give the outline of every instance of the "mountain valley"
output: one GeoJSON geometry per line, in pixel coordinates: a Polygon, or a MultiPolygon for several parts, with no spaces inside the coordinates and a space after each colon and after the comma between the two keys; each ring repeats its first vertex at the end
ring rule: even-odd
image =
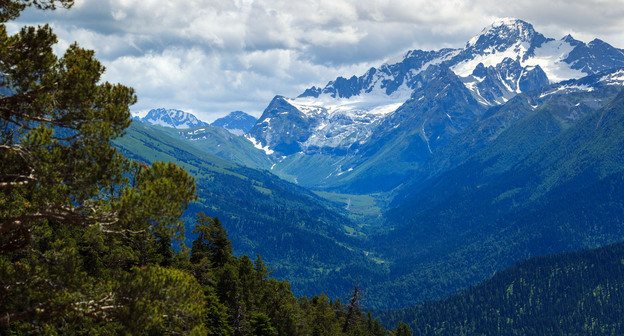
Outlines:
{"type": "Polygon", "coordinates": [[[545,254],[599,247],[623,240],[624,199],[618,189],[623,168],[624,52],[597,39],[587,44],[567,36],[558,41],[541,35],[523,20],[501,19],[470,40],[464,48],[408,52],[398,62],[373,68],[360,77],[338,78],[322,88],[312,87],[296,98],[276,96],[253,126],[242,137],[222,128],[205,125],[184,130],[137,124],[119,144],[127,155],[149,161],[164,159],[187,165],[198,180],[200,202],[190,208],[218,216],[231,234],[236,253],[263,254],[278,277],[290,280],[297,295],[324,292],[331,297],[341,297],[356,282],[367,289],[367,307],[377,309],[397,308],[445,296],[472,285],[521,260],[545,254]],[[169,147],[166,157],[162,156],[162,147],[169,147]]]}

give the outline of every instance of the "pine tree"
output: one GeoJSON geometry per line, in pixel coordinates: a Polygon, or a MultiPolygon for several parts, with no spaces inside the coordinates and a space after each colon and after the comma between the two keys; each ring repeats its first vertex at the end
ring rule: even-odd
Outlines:
{"type": "Polygon", "coordinates": [[[153,330],[158,333],[189,332],[202,326],[203,293],[194,279],[179,271],[160,267],[153,263],[168,263],[169,253],[166,248],[154,249],[155,241],[167,246],[173,237],[182,237],[183,226],[179,218],[188,203],[196,198],[194,180],[182,168],[170,163],[138,164],[123,157],[111,144],[131,123],[129,108],[137,99],[132,89],[119,84],[99,83],[104,69],[92,51],[72,44],[60,58],[51,51],[57,39],[48,25],[22,28],[16,35],[9,35],[4,23],[17,17],[26,7],[33,6],[42,9],[53,9],[57,6],[71,7],[73,0],[6,0],[0,2],[0,140],[0,303],[0,333],[26,334],[69,333],[77,329],[109,334],[121,330],[153,330]],[[179,311],[179,315],[165,315],[162,311],[179,311]],[[150,287],[132,287],[140,282],[150,287]]]}

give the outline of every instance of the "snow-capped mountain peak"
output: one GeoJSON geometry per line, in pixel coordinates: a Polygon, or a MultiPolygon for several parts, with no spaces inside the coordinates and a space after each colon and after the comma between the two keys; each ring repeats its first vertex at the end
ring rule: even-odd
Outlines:
{"type": "Polygon", "coordinates": [[[531,43],[536,36],[538,37],[542,35],[535,31],[532,25],[522,20],[510,18],[496,19],[492,24],[484,29],[477,35],[470,39],[466,46],[468,48],[474,48],[477,50],[483,50],[494,47],[498,49],[505,49],[516,43],[521,42],[531,43]]]}
{"type": "MultiPolygon", "coordinates": [[[[472,108],[471,98],[484,108],[505,103],[519,93],[533,91],[552,84],[600,73],[612,69],[624,67],[624,52],[598,39],[586,44],[568,35],[559,40],[548,38],[534,30],[532,25],[522,20],[506,18],[497,20],[474,37],[463,48],[432,51],[412,50],[375,68],[371,68],[361,76],[339,77],[322,87],[312,87],[293,99],[278,96],[269,105],[248,135],[260,146],[275,151],[275,156],[290,155],[298,152],[351,153],[364,147],[382,127],[403,127],[398,114],[411,118],[402,106],[409,103],[424,110],[413,112],[417,114],[432,108],[447,95],[462,99],[472,108]],[[420,90],[433,83],[437,90],[420,90]]],[[[428,126],[437,127],[448,121],[428,118],[418,127],[422,129],[422,138],[429,139],[428,126]]],[[[457,127],[459,115],[450,116],[439,114],[457,127]]]]}
{"type": "Polygon", "coordinates": [[[171,109],[159,108],[150,110],[146,116],[142,118],[137,118],[138,120],[155,125],[180,129],[185,129],[209,125],[209,124],[198,119],[195,115],[176,109],[171,109]]]}

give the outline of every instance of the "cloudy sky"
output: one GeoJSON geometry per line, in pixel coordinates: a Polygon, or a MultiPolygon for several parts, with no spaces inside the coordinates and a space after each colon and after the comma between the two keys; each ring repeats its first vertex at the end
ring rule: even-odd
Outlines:
{"type": "Polygon", "coordinates": [[[58,54],[74,41],[85,47],[96,50],[96,56],[108,67],[103,79],[135,87],[140,101],[132,107],[133,113],[146,113],[149,109],[161,107],[181,109],[195,114],[208,122],[235,110],[242,110],[259,117],[274,95],[296,96],[312,85],[321,86],[338,76],[362,75],[370,66],[376,66],[411,49],[433,50],[448,47],[460,47],[497,18],[506,17],[520,18],[533,24],[536,30],[547,36],[559,39],[570,32],[577,39],[587,42],[599,38],[618,48],[624,48],[624,0],[518,0],[510,1],[488,0],[152,0],[76,0],[73,9],[50,12],[28,11],[17,21],[8,25],[14,31],[21,25],[49,22],[59,37],[58,54]]]}

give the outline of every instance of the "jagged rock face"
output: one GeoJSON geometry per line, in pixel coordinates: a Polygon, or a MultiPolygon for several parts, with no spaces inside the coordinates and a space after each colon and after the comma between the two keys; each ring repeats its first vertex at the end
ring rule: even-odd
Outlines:
{"type": "Polygon", "coordinates": [[[481,33],[470,40],[460,57],[469,57],[469,55],[480,55],[499,52],[505,52],[511,49],[521,58],[524,59],[534,55],[534,51],[544,43],[553,39],[548,39],[541,34],[536,32],[532,25],[521,20],[513,19],[503,19],[495,21],[491,26],[484,29],[481,33]]]}
{"type": "Polygon", "coordinates": [[[519,77],[518,82],[518,88],[520,92],[528,92],[536,90],[541,88],[549,84],[549,81],[547,76],[540,66],[536,64],[536,66],[532,68],[529,66],[525,67],[519,77]]]}
{"type": "Polygon", "coordinates": [[[135,118],[141,121],[155,125],[180,129],[185,129],[209,125],[209,124],[200,120],[192,114],[180,110],[159,108],[150,110],[146,116],[142,118],[135,118]]]}
{"type": "Polygon", "coordinates": [[[267,154],[272,154],[274,151],[283,155],[289,155],[301,151],[301,143],[305,141],[311,134],[313,128],[319,123],[316,118],[308,116],[293,106],[283,97],[277,95],[272,101],[256,124],[249,132],[246,136],[259,148],[267,148],[267,154]]]}
{"type": "Polygon", "coordinates": [[[485,105],[498,105],[503,103],[514,97],[517,93],[532,91],[548,85],[549,81],[547,76],[539,65],[534,66],[528,65],[523,67],[518,60],[513,60],[510,58],[505,58],[502,62],[494,66],[485,67],[483,63],[479,63],[470,76],[463,78],[465,85],[473,92],[473,96],[485,105]]]}
{"type": "Polygon", "coordinates": [[[610,69],[624,67],[624,51],[620,49],[615,48],[608,44],[598,39],[593,40],[587,44],[574,40],[570,37],[575,44],[575,48],[571,51],[565,61],[566,63],[571,64],[572,69],[576,69],[588,74],[595,74],[610,69]]]}
{"type": "Polygon", "coordinates": [[[340,78],[331,82],[323,89],[311,88],[295,99],[276,97],[267,108],[256,125],[249,133],[249,137],[261,148],[268,148],[279,156],[292,154],[293,150],[308,152],[345,153],[352,149],[360,147],[368,141],[381,121],[407,101],[415,89],[422,87],[422,78],[418,75],[432,64],[438,64],[455,52],[451,48],[436,52],[409,52],[403,61],[392,65],[384,65],[378,69],[372,68],[362,77],[348,79],[340,78]],[[287,148],[286,153],[278,148],[287,148]],[[294,139],[298,139],[298,145],[294,143],[294,139]],[[301,129],[304,124],[308,129],[301,129]],[[285,130],[279,134],[278,129],[285,130]]]}
{"type": "Polygon", "coordinates": [[[296,98],[306,98],[308,97],[319,98],[322,94],[334,98],[349,98],[360,95],[383,93],[386,95],[392,95],[404,85],[408,88],[412,90],[416,88],[416,83],[415,79],[418,73],[426,68],[429,64],[439,64],[451,55],[455,54],[455,50],[451,49],[444,49],[439,51],[426,51],[416,50],[408,52],[403,59],[396,63],[392,64],[385,64],[378,68],[371,68],[364,75],[360,77],[353,76],[348,79],[339,76],[335,81],[330,81],[323,89],[315,87],[308,89],[296,98]]]}
{"type": "Polygon", "coordinates": [[[226,116],[218,119],[211,123],[211,126],[215,126],[224,128],[233,133],[237,135],[241,135],[247,133],[255,124],[258,119],[242,111],[235,111],[230,113],[226,116]]]}
{"type": "Polygon", "coordinates": [[[483,109],[471,94],[460,79],[446,67],[435,66],[430,68],[421,75],[423,85],[414,91],[410,99],[403,104],[397,111],[384,120],[375,138],[380,140],[388,137],[386,134],[388,129],[392,129],[396,132],[412,132],[416,129],[421,137],[426,143],[428,153],[432,153],[435,149],[445,143],[449,137],[456,133],[477,117],[482,114],[483,109]]]}

